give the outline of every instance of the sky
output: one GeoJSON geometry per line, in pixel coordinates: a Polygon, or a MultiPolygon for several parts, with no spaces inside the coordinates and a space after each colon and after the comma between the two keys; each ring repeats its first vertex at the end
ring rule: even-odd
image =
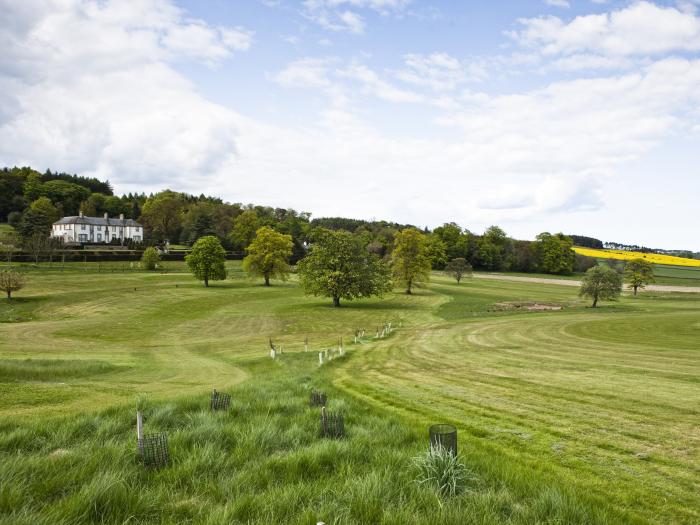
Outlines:
{"type": "Polygon", "coordinates": [[[431,228],[452,220],[476,234],[495,223],[515,238],[529,239],[546,230],[660,248],[700,250],[698,203],[700,195],[700,0],[658,1],[570,0],[525,0],[492,2],[455,0],[0,0],[0,166],[24,165],[109,179],[117,193],[171,190],[218,196],[229,202],[254,203],[311,212],[314,217],[331,216],[390,220],[431,228]]]}

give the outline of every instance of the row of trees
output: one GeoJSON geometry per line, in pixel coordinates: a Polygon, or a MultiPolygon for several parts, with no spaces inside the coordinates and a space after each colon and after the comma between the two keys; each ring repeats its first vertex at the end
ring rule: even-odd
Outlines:
{"type": "MultiPolygon", "coordinates": [[[[397,234],[390,264],[367,249],[360,238],[344,230],[335,231],[316,227],[311,236],[311,243],[308,255],[299,262],[297,268],[302,288],[310,295],[331,297],[334,306],[340,306],[340,301],[382,295],[392,288],[392,276],[406,287],[406,293],[411,295],[414,285],[428,280],[431,267],[425,235],[415,228],[406,228],[397,234]]],[[[263,277],[265,286],[269,286],[272,278],[286,279],[291,270],[289,262],[293,252],[292,236],[265,226],[258,229],[247,250],[247,255],[243,261],[243,268],[252,276],[263,277]]],[[[198,239],[185,259],[194,276],[208,286],[210,280],[226,279],[224,267],[225,251],[218,239],[212,235],[198,239]]]]}
{"type": "MultiPolygon", "coordinates": [[[[395,283],[403,285],[407,294],[411,294],[415,286],[428,281],[430,276],[432,247],[429,243],[429,237],[415,228],[405,228],[396,234],[391,259],[387,262],[367,249],[358,237],[346,231],[317,228],[313,231],[308,255],[299,262],[297,268],[301,286],[307,294],[330,297],[336,307],[342,301],[381,295],[392,289],[395,283]]],[[[290,235],[280,233],[269,227],[260,227],[247,249],[248,254],[243,261],[243,268],[252,276],[262,277],[268,287],[272,278],[285,280],[291,271],[289,261],[292,254],[293,243],[290,235]]],[[[225,252],[217,237],[207,236],[198,240],[186,258],[187,263],[195,276],[207,286],[210,280],[226,279],[224,266],[225,252]]],[[[622,277],[619,272],[605,265],[590,268],[584,278],[581,294],[592,296],[594,308],[599,300],[614,298],[616,289],[621,289],[622,277]]],[[[623,273],[636,295],[638,289],[653,281],[653,268],[646,260],[639,259],[628,262],[623,273]]],[[[444,269],[459,283],[464,276],[471,274],[472,268],[465,258],[457,257],[448,263],[444,269]]],[[[542,239],[542,249],[547,253],[548,242],[559,246],[558,237],[550,236],[542,239]]],[[[553,259],[547,263],[554,265],[561,264],[561,258],[549,254],[553,259]]]]}

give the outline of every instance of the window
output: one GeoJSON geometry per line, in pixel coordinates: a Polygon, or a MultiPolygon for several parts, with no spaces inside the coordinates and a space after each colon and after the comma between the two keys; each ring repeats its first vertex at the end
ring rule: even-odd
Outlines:
{"type": "Polygon", "coordinates": [[[87,242],[87,234],[79,234],[79,242],[87,242]]]}
{"type": "Polygon", "coordinates": [[[102,240],[102,236],[99,232],[97,235],[97,242],[101,242],[102,240]]]}
{"type": "Polygon", "coordinates": [[[85,225],[81,225],[81,230],[85,230],[86,229],[85,225]]]}

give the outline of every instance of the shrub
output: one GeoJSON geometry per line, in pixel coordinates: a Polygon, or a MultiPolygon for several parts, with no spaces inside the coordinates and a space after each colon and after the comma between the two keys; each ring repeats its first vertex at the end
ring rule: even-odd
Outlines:
{"type": "Polygon", "coordinates": [[[443,496],[448,497],[454,496],[464,491],[468,483],[476,479],[474,475],[459,461],[459,457],[453,454],[443,446],[431,446],[428,451],[413,458],[413,463],[419,472],[416,480],[418,484],[431,486],[443,496]]]}
{"type": "Polygon", "coordinates": [[[24,279],[22,275],[12,269],[0,271],[0,291],[5,292],[9,301],[13,292],[20,290],[24,284],[24,279]]]}
{"type": "Polygon", "coordinates": [[[160,256],[157,250],[153,247],[149,247],[144,250],[142,256],[141,261],[145,269],[151,271],[156,270],[157,266],[160,261],[160,256]]]}

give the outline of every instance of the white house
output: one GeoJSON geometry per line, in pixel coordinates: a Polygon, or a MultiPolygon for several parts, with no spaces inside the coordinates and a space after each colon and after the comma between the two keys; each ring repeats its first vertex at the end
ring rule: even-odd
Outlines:
{"type": "Polygon", "coordinates": [[[143,241],[143,226],[132,219],[125,219],[122,213],[119,218],[109,218],[106,212],[103,218],[95,217],[85,217],[81,211],[79,216],[71,216],[63,218],[53,224],[51,237],[61,238],[68,243],[108,243],[114,239],[124,242],[130,240],[138,242],[143,241]]]}

